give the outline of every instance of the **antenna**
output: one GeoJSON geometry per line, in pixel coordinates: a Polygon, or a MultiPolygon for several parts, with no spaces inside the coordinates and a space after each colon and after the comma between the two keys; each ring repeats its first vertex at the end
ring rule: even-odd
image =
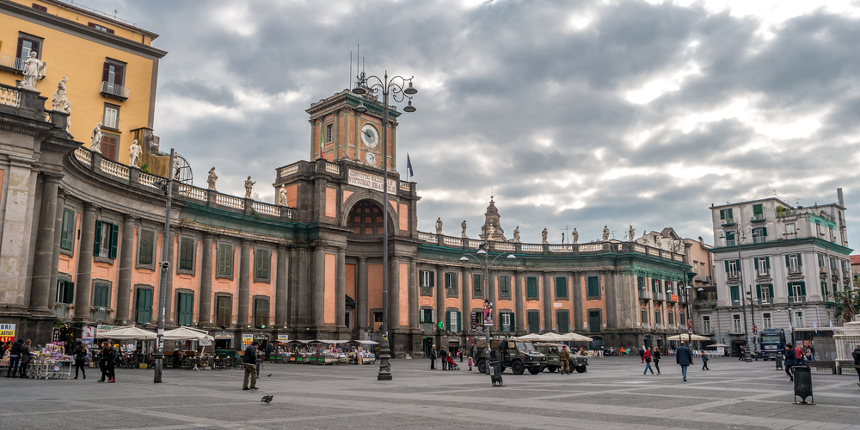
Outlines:
{"type": "Polygon", "coordinates": [[[567,236],[568,240],[563,240],[562,243],[566,245],[569,239],[569,226],[567,225],[562,229],[567,233],[568,233],[567,235],[564,235],[563,233],[563,238],[566,236],[567,236]]]}
{"type": "Polygon", "coordinates": [[[348,84],[347,89],[350,90],[351,90],[352,86],[352,74],[351,76],[352,70],[352,63],[351,65],[352,59],[352,51],[350,51],[350,55],[349,68],[348,84]]]}

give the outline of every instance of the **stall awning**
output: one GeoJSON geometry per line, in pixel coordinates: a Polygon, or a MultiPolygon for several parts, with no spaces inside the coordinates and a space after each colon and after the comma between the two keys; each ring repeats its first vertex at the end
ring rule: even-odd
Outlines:
{"type": "Polygon", "coordinates": [[[151,331],[141,329],[133,326],[104,331],[98,338],[116,340],[152,340],[156,338],[156,333],[151,331]]]}
{"type": "Polygon", "coordinates": [[[356,303],[354,299],[347,295],[345,295],[345,308],[348,309],[355,309],[356,307],[356,303]]]}

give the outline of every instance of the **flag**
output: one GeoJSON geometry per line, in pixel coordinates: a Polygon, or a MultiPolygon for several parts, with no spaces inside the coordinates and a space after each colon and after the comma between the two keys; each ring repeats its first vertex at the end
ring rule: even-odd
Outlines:
{"type": "Polygon", "coordinates": [[[814,322],[814,330],[817,334],[818,331],[817,328],[817,324],[818,323],[814,322]]]}
{"type": "Polygon", "coordinates": [[[408,172],[410,179],[414,175],[413,170],[411,163],[411,160],[408,153],[407,154],[407,166],[408,172]]]}
{"type": "Polygon", "coordinates": [[[790,320],[789,322],[789,333],[793,332],[792,331],[792,326],[790,320]]]}
{"type": "Polygon", "coordinates": [[[831,331],[833,330],[833,326],[832,321],[831,319],[829,323],[831,331]]]}

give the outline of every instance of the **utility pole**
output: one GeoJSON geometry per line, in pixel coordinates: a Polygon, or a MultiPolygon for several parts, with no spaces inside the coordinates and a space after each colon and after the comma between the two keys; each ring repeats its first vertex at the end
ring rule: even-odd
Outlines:
{"type": "Polygon", "coordinates": [[[174,160],[174,149],[171,147],[168,169],[168,176],[166,184],[166,204],[165,221],[162,244],[162,262],[160,263],[161,273],[159,288],[158,315],[157,326],[157,339],[156,350],[154,358],[154,383],[162,383],[163,358],[163,346],[164,324],[166,293],[170,263],[167,259],[169,250],[170,224],[170,220],[172,197],[172,184],[175,173],[173,170],[174,160]]]}

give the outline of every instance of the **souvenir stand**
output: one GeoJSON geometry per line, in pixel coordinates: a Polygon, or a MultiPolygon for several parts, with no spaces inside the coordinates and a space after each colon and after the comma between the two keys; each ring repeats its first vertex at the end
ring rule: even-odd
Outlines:
{"type": "Polygon", "coordinates": [[[366,349],[378,344],[378,342],[367,340],[350,341],[358,346],[355,351],[350,353],[350,362],[361,365],[362,364],[375,364],[375,354],[370,350],[366,349]]]}
{"type": "Polygon", "coordinates": [[[49,343],[40,351],[33,353],[34,357],[31,360],[28,367],[28,377],[35,379],[47,379],[52,378],[71,379],[71,374],[74,363],[73,357],[64,354],[65,342],[56,342],[54,343],[49,343]]]}

